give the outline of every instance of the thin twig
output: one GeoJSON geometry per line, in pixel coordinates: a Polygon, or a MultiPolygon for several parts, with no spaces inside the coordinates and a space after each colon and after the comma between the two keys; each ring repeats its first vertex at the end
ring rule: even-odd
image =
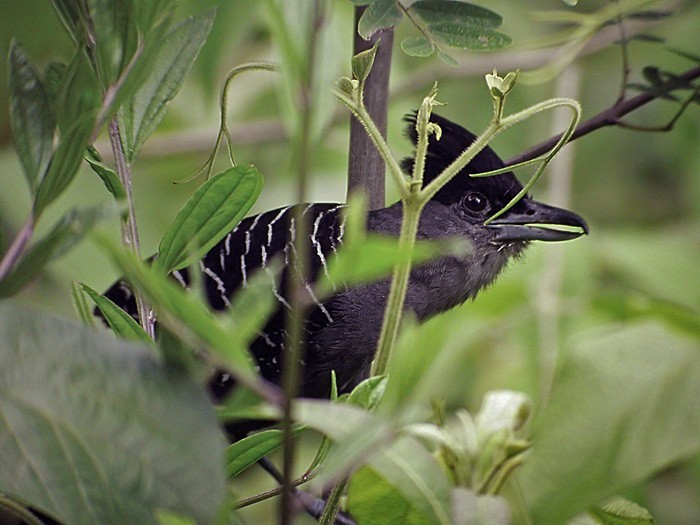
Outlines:
{"type": "MultiPolygon", "coordinates": [[[[285,394],[283,406],[284,414],[282,422],[283,436],[283,476],[280,525],[292,525],[294,512],[294,491],[293,478],[295,443],[293,424],[292,406],[299,389],[300,363],[305,350],[303,339],[303,325],[308,302],[304,287],[308,273],[309,245],[308,230],[301,206],[299,206],[295,215],[296,230],[295,241],[295,248],[292,252],[292,266],[296,271],[292,271],[289,285],[291,309],[287,321],[288,328],[287,349],[283,361],[282,383],[285,394]]],[[[306,201],[311,161],[313,155],[311,141],[315,110],[313,98],[313,84],[318,38],[323,21],[319,0],[315,0],[312,10],[313,22],[308,42],[306,71],[300,76],[301,80],[299,88],[301,120],[297,131],[295,148],[298,183],[297,202],[301,203],[306,201]]]]}
{"type": "MultiPolygon", "coordinates": [[[[581,137],[602,127],[620,125],[620,118],[652,101],[671,88],[677,85],[679,80],[689,82],[700,77],[700,65],[687,71],[681,75],[660,85],[658,89],[642,93],[629,99],[617,103],[579,125],[572,135],[570,141],[581,137]]],[[[562,136],[559,134],[510,159],[506,164],[511,165],[538,157],[551,149],[562,136]]]]}
{"type": "Polygon", "coordinates": [[[0,262],[0,281],[2,281],[10,272],[20,258],[33,234],[34,226],[34,217],[32,213],[30,214],[0,262]]]}
{"type": "MultiPolygon", "coordinates": [[[[140,247],[133,196],[131,170],[124,153],[121,141],[117,116],[110,120],[109,127],[109,135],[118,175],[126,193],[128,209],[128,215],[125,221],[122,221],[122,239],[125,246],[133,250],[137,257],[141,258],[140,247]]],[[[151,338],[155,338],[155,319],[141,292],[136,288],[134,292],[139,314],[140,324],[151,338]]]]}
{"type": "MultiPolygon", "coordinates": [[[[357,24],[366,7],[355,7],[354,41],[354,55],[369,49],[378,41],[379,42],[372,70],[364,84],[364,101],[368,112],[385,140],[387,135],[387,117],[389,81],[392,53],[394,30],[390,28],[379,31],[368,40],[364,40],[357,32],[357,24]]],[[[351,115],[349,156],[348,167],[348,195],[359,188],[367,194],[369,210],[385,207],[385,163],[362,125],[355,116],[351,115]]]]}

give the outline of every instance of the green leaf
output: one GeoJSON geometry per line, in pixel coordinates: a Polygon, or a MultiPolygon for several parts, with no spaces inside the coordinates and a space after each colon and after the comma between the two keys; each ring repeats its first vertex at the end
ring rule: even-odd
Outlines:
{"type": "Polygon", "coordinates": [[[88,144],[94,124],[93,116],[89,115],[78,120],[67,132],[62,134],[60,141],[48,166],[45,174],[38,187],[34,203],[34,214],[37,219],[48,205],[61,195],[77,174],[82,159],[83,153],[88,144]]]}
{"type": "Polygon", "coordinates": [[[388,376],[382,375],[368,378],[359,383],[348,396],[347,402],[351,403],[371,411],[375,410],[381,401],[385,392],[388,381],[388,376]]]}
{"type": "Polygon", "coordinates": [[[365,467],[354,474],[351,479],[348,492],[348,510],[358,523],[373,523],[419,525],[433,525],[435,522],[419,509],[414,502],[406,497],[384,478],[371,468],[365,467]]]}
{"type": "MultiPolygon", "coordinates": [[[[267,455],[281,447],[284,441],[284,431],[272,429],[258,432],[229,445],[226,452],[226,466],[227,474],[229,479],[234,478],[250,466],[254,464],[267,455]]],[[[298,428],[294,432],[302,430],[298,428]]]]}
{"type": "Polygon", "coordinates": [[[54,7],[66,31],[75,45],[79,46],[83,45],[85,40],[84,35],[84,29],[87,25],[85,20],[81,13],[79,4],[73,0],[51,0],[54,7]]]}
{"type": "Polygon", "coordinates": [[[361,84],[365,82],[371,71],[376,55],[378,48],[378,41],[371,48],[357,54],[352,57],[351,63],[353,75],[353,78],[358,80],[361,84]]]}
{"type": "Polygon", "coordinates": [[[590,509],[589,514],[594,517],[596,523],[604,525],[653,525],[655,521],[649,511],[637,504],[633,502],[620,497],[616,497],[602,505],[591,510],[590,509]]]}
{"type": "Polygon", "coordinates": [[[462,26],[475,26],[483,28],[498,28],[502,23],[502,17],[491,10],[468,3],[460,1],[444,0],[419,0],[410,5],[410,9],[418,14],[423,20],[429,24],[440,23],[451,23],[462,26]]]}
{"type": "Polygon", "coordinates": [[[376,0],[364,11],[358,23],[358,34],[368,41],[375,33],[382,29],[390,27],[395,27],[401,20],[403,15],[397,4],[396,0],[376,0]]]}
{"type": "Polygon", "coordinates": [[[122,342],[108,335],[95,332],[76,323],[52,317],[9,302],[0,305],[0,465],[0,485],[4,493],[14,495],[56,517],[59,521],[76,525],[100,523],[153,523],[155,510],[161,508],[192,516],[200,523],[211,523],[225,495],[225,479],[221,461],[225,443],[205,391],[189,377],[160,365],[143,345],[122,342]]]}
{"type": "Polygon", "coordinates": [[[185,266],[188,260],[198,260],[217,243],[244,217],[259,195],[262,187],[262,177],[254,166],[236,166],[212,177],[197,190],[177,216],[163,237],[159,246],[159,255],[153,266],[165,273],[185,266]]]}
{"type": "Polygon", "coordinates": [[[51,107],[55,114],[58,102],[58,101],[67,70],[67,66],[61,62],[51,61],[46,67],[44,71],[43,84],[45,90],[51,107]]]}
{"type": "Polygon", "coordinates": [[[34,193],[37,188],[40,176],[45,170],[51,156],[53,136],[56,124],[55,116],[49,103],[49,99],[36,70],[19,44],[14,39],[10,45],[9,62],[10,116],[17,152],[30,189],[34,193]]]}
{"type": "Polygon", "coordinates": [[[663,469],[700,452],[700,408],[696,400],[700,381],[700,342],[695,338],[688,338],[657,323],[639,323],[581,336],[567,353],[553,384],[549,403],[535,420],[531,454],[519,474],[524,497],[533,514],[533,522],[540,524],[560,523],[604,498],[637,484],[663,469]]]}
{"type": "Polygon", "coordinates": [[[82,290],[88,294],[100,310],[110,327],[117,336],[123,339],[128,340],[139,341],[146,344],[153,344],[153,341],[143,329],[131,316],[109,299],[82,282],[81,284],[82,290]]]}
{"type": "Polygon", "coordinates": [[[71,211],[55,224],[53,228],[40,240],[35,243],[22,257],[12,270],[0,283],[0,298],[13,295],[29,283],[48,262],[62,255],[83,238],[87,233],[101,217],[101,212],[95,208],[79,211],[71,211]]]}
{"type": "Polygon", "coordinates": [[[428,25],[428,28],[431,33],[445,42],[448,46],[464,49],[468,49],[474,51],[489,51],[501,49],[512,45],[512,39],[508,36],[502,33],[489,28],[472,26],[466,26],[451,22],[441,22],[428,25]]]}
{"type": "Polygon", "coordinates": [[[157,127],[164,115],[168,104],[178,92],[186,75],[205,41],[214,19],[215,11],[209,10],[189,18],[179,24],[165,37],[160,46],[160,52],[152,67],[151,74],[120,111],[121,134],[127,160],[132,160],[138,153],[142,145],[157,127]]]}
{"type": "Polygon", "coordinates": [[[106,88],[115,82],[119,76],[121,67],[125,63],[124,59],[129,31],[136,31],[131,25],[133,23],[132,2],[115,2],[111,0],[86,0],[94,42],[94,49],[93,54],[100,76],[102,86],[106,88]]]}
{"type": "Polygon", "coordinates": [[[117,174],[109,167],[102,162],[96,155],[96,150],[92,150],[88,148],[83,157],[90,166],[91,168],[100,178],[109,192],[118,201],[122,201],[126,200],[126,192],[117,174]]]}
{"type": "Polygon", "coordinates": [[[212,316],[208,307],[201,298],[188,293],[157,269],[147,266],[132,253],[100,236],[95,236],[96,240],[124,274],[127,280],[144,293],[149,302],[157,311],[159,321],[175,334],[205,342],[224,367],[240,382],[254,388],[259,385],[247,347],[247,341],[238,333],[236,325],[229,320],[226,327],[212,316]]]}
{"type": "Polygon", "coordinates": [[[422,36],[415,37],[408,37],[402,40],[401,44],[401,49],[410,56],[421,57],[427,57],[433,54],[435,50],[434,43],[422,36]]]}
{"type": "Polygon", "coordinates": [[[96,328],[95,318],[92,312],[92,308],[88,301],[86,294],[77,282],[73,281],[71,283],[71,296],[73,300],[73,304],[80,318],[84,325],[90,328],[96,328]]]}
{"type": "Polygon", "coordinates": [[[97,113],[102,101],[97,79],[87,57],[81,48],[76,53],[65,71],[56,104],[57,123],[62,136],[67,135],[76,125],[81,120],[92,120],[97,113]]]}

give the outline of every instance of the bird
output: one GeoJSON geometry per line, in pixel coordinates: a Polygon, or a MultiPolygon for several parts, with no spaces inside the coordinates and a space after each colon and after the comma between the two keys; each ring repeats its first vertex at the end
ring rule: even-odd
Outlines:
{"type": "MultiPolygon", "coordinates": [[[[381,327],[390,284],[389,278],[357,286],[340,287],[332,296],[319,301],[312,290],[314,284],[343,243],[345,232],[344,205],[336,203],[310,203],[287,206],[245,218],[199,261],[206,298],[214,310],[226,310],[235,292],[246,286],[254,272],[267,270],[273,257],[281,258],[284,264],[281,280],[273,283],[271,291],[277,299],[277,307],[249,349],[262,378],[278,385],[281,381],[284,356],[287,349],[285,318],[291,307],[286,284],[290,274],[298,211],[308,224],[310,267],[304,284],[313,303],[304,322],[305,352],[301,362],[300,397],[327,398],[331,390],[331,372],[335,373],[338,394],[349,392],[369,375],[381,327]]],[[[419,222],[417,239],[466,239],[472,247],[466,255],[446,255],[415,266],[410,272],[404,309],[422,322],[472,299],[494,281],[511,260],[518,258],[532,241],[561,241],[573,239],[590,232],[585,220],[574,212],[540,202],[527,195],[496,219],[485,222],[521,191],[522,185],[511,171],[487,177],[472,177],[468,175],[504,168],[505,164],[488,145],[425,205],[419,222]]],[[[475,135],[456,123],[433,113],[430,120],[441,128],[441,137],[431,134],[425,160],[424,185],[433,180],[477,139],[475,135]]],[[[368,212],[366,226],[368,232],[398,237],[401,228],[402,210],[400,202],[368,212]]],[[[127,283],[120,280],[104,294],[135,317],[136,301],[127,283]]],[[[209,390],[215,400],[222,401],[235,385],[230,373],[219,370],[209,382],[209,390]]],[[[415,112],[406,116],[406,134],[415,146],[417,138],[415,112]]],[[[188,269],[173,271],[171,276],[186,288],[190,283],[188,269]]],[[[414,160],[408,157],[401,164],[405,173],[411,173],[414,160]]]]}

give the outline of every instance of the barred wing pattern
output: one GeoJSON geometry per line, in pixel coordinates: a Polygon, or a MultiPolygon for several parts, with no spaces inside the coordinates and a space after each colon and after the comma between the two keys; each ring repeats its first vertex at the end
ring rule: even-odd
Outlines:
{"type": "MultiPolygon", "coordinates": [[[[230,299],[240,287],[246,287],[250,276],[257,271],[269,271],[269,264],[273,257],[283,257],[284,269],[280,280],[271,275],[272,291],[280,304],[251,346],[251,351],[255,358],[262,376],[273,382],[279,383],[281,374],[281,362],[287,335],[284,325],[286,313],[291,307],[287,294],[287,282],[290,270],[291,253],[294,248],[297,206],[287,206],[244,219],[199,261],[206,297],[214,310],[223,310],[230,306],[230,299]]],[[[305,287],[316,306],[310,310],[304,326],[307,335],[321,331],[332,323],[334,319],[324,303],[317,300],[311,286],[321,271],[327,271],[328,258],[336,251],[343,240],[345,219],[341,213],[343,205],[335,204],[303,204],[302,216],[309,226],[311,262],[305,287]]],[[[136,318],[136,304],[130,288],[124,281],[120,281],[104,294],[136,318]]],[[[223,373],[209,385],[215,397],[220,398],[231,388],[231,380],[229,374],[223,373]]],[[[190,281],[187,269],[173,271],[171,276],[184,287],[188,287],[190,281]]],[[[307,341],[309,345],[306,353],[311,354],[315,351],[313,342],[307,341]]]]}

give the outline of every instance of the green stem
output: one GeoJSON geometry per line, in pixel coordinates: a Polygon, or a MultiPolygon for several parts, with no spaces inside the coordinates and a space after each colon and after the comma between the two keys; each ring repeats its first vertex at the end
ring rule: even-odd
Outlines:
{"type": "Polygon", "coordinates": [[[340,501],[347,487],[348,483],[348,479],[344,479],[337,482],[329,495],[322,515],[319,520],[319,525],[333,525],[338,512],[339,511],[340,501]]]}
{"type": "Polygon", "coordinates": [[[376,126],[365,108],[357,103],[342,92],[335,90],[334,93],[337,99],[345,104],[356,117],[365,129],[385,162],[394,181],[398,189],[402,199],[408,196],[410,192],[408,183],[404,175],[398,162],[393,155],[390,150],[380,131],[376,126]]]}
{"type": "Polygon", "coordinates": [[[390,290],[374,361],[372,367],[372,375],[381,375],[385,373],[391,352],[396,340],[403,310],[411,267],[411,254],[415,241],[421,212],[425,203],[418,199],[416,194],[411,197],[402,201],[403,216],[399,242],[399,249],[403,256],[394,269],[390,290]]]}

